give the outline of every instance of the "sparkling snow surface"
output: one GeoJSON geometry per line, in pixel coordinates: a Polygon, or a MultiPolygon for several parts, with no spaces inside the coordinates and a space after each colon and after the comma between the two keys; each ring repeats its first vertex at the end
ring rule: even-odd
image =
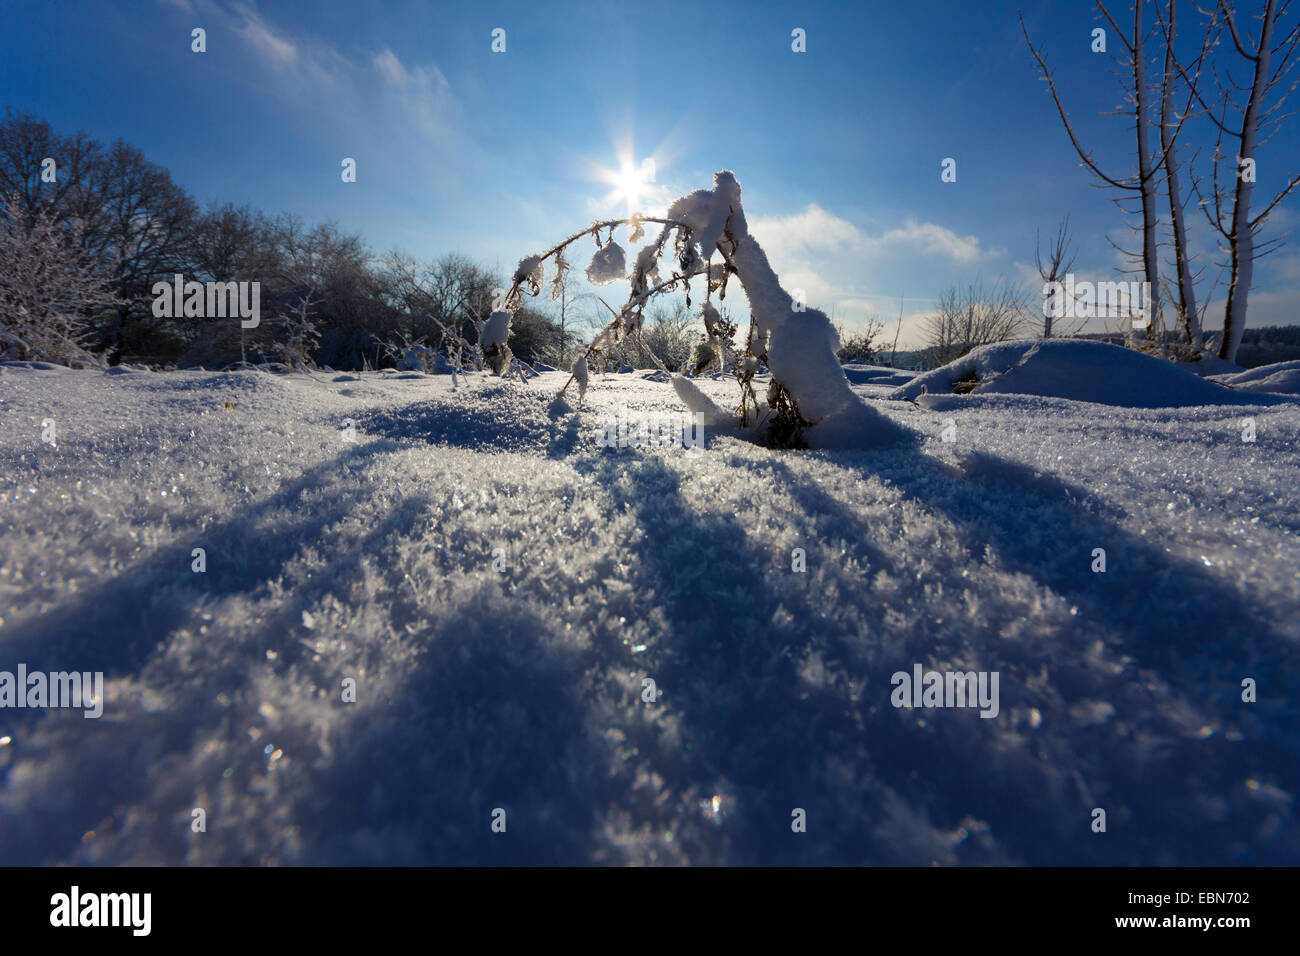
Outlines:
{"type": "MultiPolygon", "coordinates": [[[[0,669],[105,671],[103,718],[66,710],[0,709],[0,860],[6,863],[860,863],[1211,864],[1299,862],[1300,712],[1300,403],[1136,409],[1013,394],[946,395],[937,409],[887,399],[898,373],[850,368],[854,392],[916,437],[879,451],[774,452],[713,429],[701,455],[666,447],[598,448],[600,414],[686,412],[668,381],[594,373],[576,414],[548,410],[569,373],[549,372],[527,383],[425,375],[98,372],[0,366],[0,669]],[[1000,710],[893,708],[891,674],[926,669],[999,672],[1000,710]],[[793,809],[806,810],[807,833],[791,832],[793,809]],[[1107,832],[1092,833],[1093,808],[1107,811],[1107,832]],[[1242,702],[1242,679],[1256,680],[1258,701],[1242,702]],[[492,833],[493,809],[506,810],[507,832],[492,833]],[[56,423],[57,446],[41,441],[45,419],[56,423]],[[194,808],[206,810],[206,833],[191,829],[194,808]],[[206,550],[206,573],[190,570],[197,547],[206,550]],[[341,700],[346,678],[356,680],[357,703],[341,700]],[[794,548],[806,552],[806,572],[791,571],[794,548]],[[1092,572],[1096,548],[1105,549],[1106,573],[1092,572]]],[[[734,380],[696,381],[723,408],[738,402],[734,380]]]]}

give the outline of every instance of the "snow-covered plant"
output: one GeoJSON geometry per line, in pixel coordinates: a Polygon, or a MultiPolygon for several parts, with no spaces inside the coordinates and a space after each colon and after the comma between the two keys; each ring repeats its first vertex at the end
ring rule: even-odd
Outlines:
{"type": "Polygon", "coordinates": [[[465,370],[466,359],[480,372],[483,366],[483,353],[479,345],[469,342],[461,333],[454,324],[441,322],[437,317],[430,316],[432,320],[439,328],[441,335],[438,347],[451,369],[453,390],[459,387],[459,373],[465,370]]]}
{"type": "MultiPolygon", "coordinates": [[[[774,444],[823,446],[850,443],[877,443],[900,436],[902,430],[854,396],[834,351],[839,341],[825,313],[801,306],[782,287],[758,242],[750,235],[741,201],[741,188],[733,173],[725,170],[715,174],[713,189],[698,190],[671,203],[665,218],[637,216],[594,223],[540,254],[525,257],[516,269],[505,308],[517,307],[523,290],[535,296],[542,285],[544,265],[587,234],[596,238],[598,248],[587,275],[607,281],[612,261],[623,258],[623,249],[611,250],[614,228],[629,225],[629,243],[640,239],[644,223],[660,224],[659,234],[640,249],[627,276],[632,286],[628,300],[591,342],[561,394],[576,379],[583,392],[589,355],[608,350],[629,337],[639,340],[647,304],[656,295],[682,288],[690,306],[690,279],[704,275],[707,307],[714,292],[723,299],[730,276],[738,278],[751,306],[751,325],[744,351],[733,363],[743,396],[734,416],[721,410],[683,376],[671,379],[680,399],[714,425],[729,421],[774,444]],[[763,363],[773,375],[765,403],[758,401],[750,382],[763,363]],[[608,228],[611,236],[602,244],[599,233],[608,228]]],[[[703,313],[712,339],[719,345],[730,338],[710,310],[703,313]]]]}
{"type": "Polygon", "coordinates": [[[85,348],[90,313],[120,304],[112,292],[112,280],[82,248],[80,226],[64,227],[40,210],[32,221],[16,194],[10,197],[0,218],[0,358],[11,360],[43,360],[62,364],[98,366],[103,362],[85,348]]]}
{"type": "Polygon", "coordinates": [[[310,315],[316,301],[313,290],[299,297],[297,306],[293,310],[277,315],[274,320],[281,330],[282,338],[276,344],[276,351],[281,362],[293,370],[304,371],[316,367],[312,355],[320,346],[320,334],[310,315]]]}
{"type": "Polygon", "coordinates": [[[488,318],[479,324],[479,343],[485,361],[495,375],[503,375],[511,366],[513,355],[508,345],[510,331],[511,313],[504,310],[497,310],[492,312],[488,318]]]}
{"type": "Polygon", "coordinates": [[[707,301],[701,307],[701,318],[705,326],[705,335],[697,345],[690,360],[691,374],[696,375],[704,374],[712,368],[721,373],[729,368],[735,370],[737,366],[733,339],[737,329],[736,325],[721,315],[711,302],[707,301]]]}
{"type": "Polygon", "coordinates": [[[400,331],[398,337],[385,342],[382,346],[384,353],[392,359],[395,368],[400,371],[415,371],[428,373],[435,368],[439,355],[427,345],[423,337],[413,338],[409,332],[400,331]]]}

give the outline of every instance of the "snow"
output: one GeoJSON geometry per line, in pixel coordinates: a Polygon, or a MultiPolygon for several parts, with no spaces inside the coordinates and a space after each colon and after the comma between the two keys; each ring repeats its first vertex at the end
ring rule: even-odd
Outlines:
{"type": "MultiPolygon", "coordinates": [[[[879,385],[853,385],[856,399],[912,439],[857,451],[777,451],[709,429],[702,449],[597,447],[602,415],[687,411],[673,384],[632,375],[591,378],[580,410],[549,409],[568,373],[549,372],[524,384],[469,372],[455,392],[447,376],[130,372],[0,367],[0,668],[105,671],[104,717],[0,708],[0,859],[17,864],[695,863],[700,864],[1293,864],[1300,856],[1297,822],[1300,580],[1300,404],[1257,394],[1254,405],[1142,408],[980,390],[939,413],[879,398],[879,385]],[[914,667],[999,672],[999,713],[891,707],[891,674],[914,667]],[[1107,809],[1108,833],[1090,832],[1092,808],[1107,809]],[[790,833],[792,808],[807,810],[807,833],[790,833]],[[44,419],[58,422],[57,448],[40,441],[44,419]],[[1241,701],[1245,677],[1259,681],[1258,701],[1241,701]],[[191,831],[192,809],[206,809],[207,832],[191,831]],[[206,548],[206,573],[191,571],[193,548],[206,548]],[[496,807],[508,813],[506,834],[489,829],[496,807]],[[1106,549],[1107,573],[1090,571],[1097,547],[1106,549]],[[343,680],[356,680],[357,702],[341,701],[343,680]],[[649,677],[662,695],[651,705],[640,696],[649,677]],[[806,572],[792,571],[794,548],[805,551],[806,572]],[[1255,442],[1243,441],[1242,417],[1253,418],[1255,442]]],[[[688,383],[720,409],[736,403],[734,380],[688,383]]]]}
{"type": "Polygon", "coordinates": [[[659,280],[658,260],[657,255],[660,250],[659,246],[653,242],[642,247],[637,255],[636,262],[632,275],[634,291],[643,291],[657,284],[659,280]]]}
{"type": "Polygon", "coordinates": [[[544,269],[541,256],[533,255],[521,259],[513,276],[513,283],[529,286],[533,294],[538,294],[544,280],[544,269]]]}
{"type": "Polygon", "coordinates": [[[976,349],[952,363],[919,376],[892,392],[891,398],[916,401],[923,395],[950,395],[955,383],[975,376],[979,381],[972,394],[1013,394],[1052,397],[1130,408],[1147,408],[1255,404],[1272,404],[1276,399],[1252,395],[1242,395],[1162,359],[1133,350],[1094,341],[1059,339],[1055,340],[1025,340],[993,344],[976,349]]]}
{"type": "Polygon", "coordinates": [[[511,315],[508,311],[499,310],[491,313],[479,333],[479,343],[485,349],[504,347],[507,343],[510,333],[511,323],[511,315]]]}
{"type": "Polygon", "coordinates": [[[842,367],[847,380],[854,385],[891,386],[895,387],[907,384],[915,378],[917,373],[913,371],[863,363],[845,363],[842,367]]]}
{"type": "Polygon", "coordinates": [[[579,399],[581,400],[585,395],[588,385],[589,370],[586,355],[576,359],[571,368],[571,373],[578,385],[579,389],[579,399]]]}
{"type": "Polygon", "coordinates": [[[719,406],[692,381],[680,375],[673,375],[671,379],[671,385],[678,398],[692,414],[702,415],[705,426],[709,428],[730,427],[735,424],[735,416],[719,406]]]}
{"type": "Polygon", "coordinates": [[[586,272],[587,279],[594,285],[602,285],[627,278],[626,274],[626,258],[624,249],[616,242],[610,241],[594,253],[586,272]]]}
{"type": "Polygon", "coordinates": [[[1271,364],[1236,373],[1224,374],[1212,376],[1213,380],[1229,386],[1235,389],[1255,392],[1294,395],[1300,395],[1300,360],[1271,364]]]}
{"type": "Polygon", "coordinates": [[[729,219],[740,206],[740,185],[728,170],[715,174],[713,190],[697,190],[675,201],[670,205],[667,218],[685,223],[692,228],[691,238],[706,261],[714,255],[718,241],[722,238],[729,219]]]}

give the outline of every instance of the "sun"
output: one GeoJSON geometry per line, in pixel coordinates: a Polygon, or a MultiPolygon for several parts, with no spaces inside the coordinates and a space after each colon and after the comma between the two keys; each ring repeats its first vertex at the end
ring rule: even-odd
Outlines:
{"type": "Polygon", "coordinates": [[[601,178],[613,186],[613,191],[604,199],[607,204],[625,202],[629,215],[644,211],[641,206],[643,199],[653,193],[656,173],[654,158],[645,158],[638,167],[629,156],[620,159],[619,169],[601,169],[601,178]]]}
{"type": "Polygon", "coordinates": [[[624,164],[616,175],[614,184],[617,198],[625,198],[627,203],[629,212],[639,211],[641,196],[647,184],[643,177],[643,169],[634,168],[629,164],[624,164]]]}

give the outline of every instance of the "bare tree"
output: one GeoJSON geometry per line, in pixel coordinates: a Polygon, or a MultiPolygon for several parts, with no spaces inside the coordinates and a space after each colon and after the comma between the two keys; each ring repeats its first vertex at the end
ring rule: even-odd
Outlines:
{"type": "Polygon", "coordinates": [[[319,331],[312,317],[317,302],[314,289],[308,289],[299,299],[292,309],[283,310],[273,318],[273,323],[279,327],[280,339],[276,345],[276,353],[287,367],[296,371],[303,371],[315,367],[313,355],[320,345],[319,331]]]}
{"type": "MultiPolygon", "coordinates": [[[[1147,58],[1142,13],[1147,0],[1134,0],[1131,33],[1126,34],[1101,0],[1096,0],[1096,7],[1120,40],[1125,54],[1119,62],[1127,76],[1124,96],[1129,107],[1121,112],[1132,116],[1136,140],[1137,172],[1130,176],[1116,177],[1104,172],[1080,142],[1069,119],[1043,55],[1034,47],[1021,17],[1022,33],[1048,87],[1068,136],[1081,161],[1105,185],[1120,191],[1124,197],[1116,200],[1122,210],[1125,201],[1136,197],[1140,204],[1142,247],[1140,253],[1125,252],[1141,263],[1141,271],[1150,289],[1149,321],[1158,327],[1161,321],[1161,287],[1159,270],[1156,199],[1158,182],[1168,151],[1172,149],[1182,125],[1182,118],[1163,140],[1161,151],[1153,151],[1149,143],[1151,121],[1150,84],[1147,78],[1147,58]]],[[[1134,338],[1145,338],[1142,329],[1134,328],[1134,338]]]]}
{"type": "Polygon", "coordinates": [[[1048,247],[1045,257],[1042,251],[1041,238],[1036,231],[1035,261],[1037,270],[1045,285],[1043,338],[1051,338],[1053,334],[1053,311],[1062,315],[1066,313],[1064,301],[1055,301],[1056,297],[1063,299],[1065,293],[1063,283],[1065,276],[1072,268],[1076,255],[1069,250],[1069,216],[1065,215],[1059,225],[1056,237],[1048,247]]]}
{"type": "MultiPolygon", "coordinates": [[[[1203,194],[1200,181],[1193,177],[1193,187],[1212,227],[1223,237],[1229,257],[1230,276],[1219,357],[1234,362],[1243,335],[1255,259],[1279,248],[1281,238],[1255,247],[1256,234],[1276,206],[1300,183],[1300,173],[1290,177],[1259,214],[1251,217],[1251,204],[1259,148],[1273,136],[1279,123],[1291,113],[1278,114],[1298,81],[1286,82],[1296,63],[1292,58],[1300,42],[1300,23],[1275,44],[1278,22],[1290,5],[1289,0],[1267,0],[1255,18],[1259,21],[1258,35],[1254,42],[1238,26],[1233,9],[1225,0],[1217,0],[1207,26],[1207,38],[1225,25],[1237,54],[1246,62],[1253,78],[1246,85],[1214,71],[1219,100],[1212,106],[1190,81],[1189,85],[1198,101],[1218,130],[1212,168],[1212,189],[1208,197],[1203,194]],[[1224,137],[1235,142],[1234,175],[1236,180],[1229,206],[1225,210],[1225,191],[1220,185],[1220,166],[1228,160],[1223,150],[1224,137]],[[1236,121],[1229,123],[1229,112],[1235,113],[1236,121]],[[1233,97],[1245,94],[1244,104],[1233,97]]],[[[1188,72],[1175,62],[1175,67],[1186,80],[1188,72]]]]}
{"type": "Polygon", "coordinates": [[[673,300],[667,308],[655,308],[650,310],[642,334],[644,348],[658,358],[659,362],[670,369],[680,369],[691,357],[697,335],[696,319],[680,300],[673,300]]]}
{"type": "Polygon", "coordinates": [[[28,114],[8,112],[0,126],[0,189],[8,195],[17,195],[21,218],[30,227],[40,213],[64,227],[76,227],[77,240],[90,257],[113,275],[118,306],[108,332],[112,360],[118,360],[136,322],[154,322],[148,303],[153,281],[186,268],[196,208],[187,193],[174,183],[167,171],[148,161],[138,149],[120,141],[107,148],[80,133],[60,137],[45,123],[28,114]]]}
{"type": "MultiPolygon", "coordinates": [[[[564,267],[558,268],[552,282],[551,300],[560,302],[560,311],[558,341],[556,352],[556,364],[560,367],[565,366],[571,343],[576,344],[577,336],[569,331],[569,321],[568,316],[569,308],[574,299],[570,291],[571,280],[570,280],[566,262],[564,267]]],[[[558,255],[563,258],[562,250],[558,255]]]]}
{"type": "Polygon", "coordinates": [[[101,246],[112,265],[119,305],[116,321],[109,329],[110,362],[119,362],[132,343],[131,334],[136,323],[152,323],[150,290],[156,280],[185,270],[191,259],[190,241],[197,210],[193,201],[183,189],[175,184],[166,170],[147,160],[139,150],[119,140],[105,153],[103,173],[107,182],[105,200],[97,216],[95,228],[103,235],[101,246]]]}
{"type": "MultiPolygon", "coordinates": [[[[1175,84],[1175,72],[1179,72],[1174,50],[1176,35],[1176,0],[1168,0],[1167,15],[1163,15],[1158,2],[1155,8],[1164,38],[1165,52],[1161,87],[1160,130],[1162,148],[1165,155],[1165,180],[1174,248],[1177,297],[1176,304],[1176,319],[1184,344],[1194,356],[1200,354],[1202,347],[1202,325],[1196,302],[1195,281],[1191,269],[1184,215],[1185,200],[1182,194],[1175,142],[1178,130],[1186,115],[1178,116],[1173,112],[1172,97],[1175,84]]],[[[1201,70],[1215,31],[1207,28],[1192,76],[1185,78],[1189,89],[1194,94],[1200,79],[1201,70]]]]}
{"type": "Polygon", "coordinates": [[[247,206],[221,205],[212,204],[195,221],[191,270],[196,277],[204,281],[254,280],[266,277],[277,267],[279,258],[276,242],[276,224],[264,214],[247,206]]]}
{"type": "Polygon", "coordinates": [[[389,294],[407,324],[407,335],[410,339],[425,338],[459,368],[458,363],[467,357],[478,367],[481,363],[481,355],[475,343],[478,324],[486,320],[492,311],[493,293],[499,283],[491,274],[462,256],[450,255],[423,264],[399,253],[391,253],[384,260],[389,294]]]}
{"type": "Polygon", "coordinates": [[[27,225],[31,225],[42,210],[55,221],[68,226],[79,220],[82,243],[93,243],[97,237],[91,217],[102,200],[96,187],[103,181],[96,173],[103,165],[103,146],[80,131],[69,136],[57,134],[49,123],[27,113],[17,113],[8,109],[0,125],[0,197],[16,197],[27,225]],[[53,166],[47,169],[45,163],[53,160],[53,166]]]}
{"type": "Polygon", "coordinates": [[[944,291],[937,302],[936,311],[922,321],[922,338],[930,361],[937,365],[943,365],[958,358],[977,347],[1014,338],[1023,329],[1029,314],[1026,295],[1022,289],[1004,278],[987,290],[979,280],[963,289],[955,284],[944,291]]]}

